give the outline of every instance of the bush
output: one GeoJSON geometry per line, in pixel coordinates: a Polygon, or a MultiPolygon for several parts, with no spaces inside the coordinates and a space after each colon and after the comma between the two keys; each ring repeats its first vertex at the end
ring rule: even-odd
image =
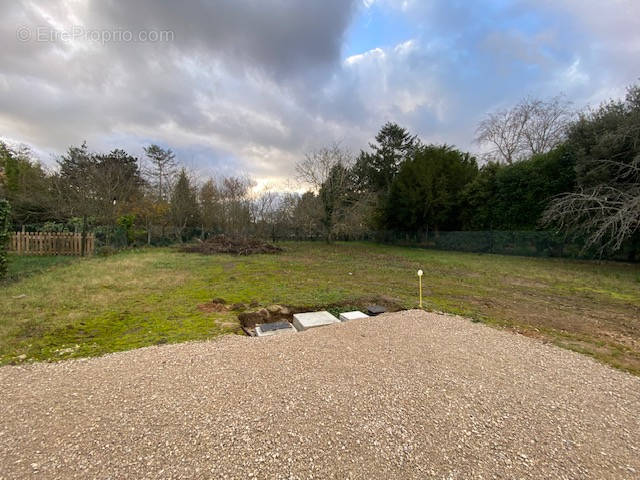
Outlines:
{"type": "Polygon", "coordinates": [[[10,207],[9,202],[5,199],[0,199],[0,280],[6,276],[8,268],[7,263],[8,261],[7,246],[9,238],[9,225],[10,207]]]}

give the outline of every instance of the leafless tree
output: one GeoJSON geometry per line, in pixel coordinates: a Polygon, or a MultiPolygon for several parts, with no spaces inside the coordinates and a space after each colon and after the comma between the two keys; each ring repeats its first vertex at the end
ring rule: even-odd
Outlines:
{"type": "Polygon", "coordinates": [[[512,108],[489,113],[480,123],[476,131],[476,141],[480,144],[489,146],[489,156],[505,163],[510,164],[525,156],[545,153],[557,146],[565,138],[567,126],[574,116],[570,103],[561,96],[557,96],[547,100],[525,98],[512,108]]]}
{"type": "Polygon", "coordinates": [[[487,144],[491,147],[488,153],[492,157],[511,165],[518,157],[522,148],[522,133],[525,121],[521,116],[521,112],[517,109],[510,110],[501,110],[489,113],[480,123],[476,131],[477,135],[476,141],[481,144],[487,144]]]}
{"type": "Polygon", "coordinates": [[[323,147],[317,150],[307,153],[302,161],[298,162],[296,166],[297,179],[302,182],[308,184],[315,193],[318,193],[321,187],[326,183],[335,167],[340,166],[347,168],[351,167],[353,163],[353,157],[348,151],[341,149],[339,145],[335,143],[328,147],[323,147]]]}
{"type": "Polygon", "coordinates": [[[198,200],[200,205],[202,226],[202,236],[206,231],[210,233],[222,229],[223,214],[222,210],[221,199],[222,195],[219,188],[214,179],[210,178],[199,188],[198,200]]]}
{"type": "Polygon", "coordinates": [[[248,177],[224,177],[221,182],[220,189],[222,205],[223,219],[223,232],[234,235],[247,235],[251,226],[250,191],[256,183],[248,177]]]}
{"type": "Polygon", "coordinates": [[[606,169],[613,173],[613,181],[590,188],[582,188],[575,192],[563,194],[555,198],[543,216],[543,224],[554,225],[576,236],[583,236],[586,240],[585,248],[596,247],[600,254],[609,251],[616,251],[621,247],[624,241],[634,235],[640,228],[640,157],[636,157],[631,163],[625,163],[614,160],[599,160],[593,169],[606,169]]]}
{"type": "Polygon", "coordinates": [[[251,217],[254,227],[256,235],[263,238],[271,237],[275,242],[276,230],[278,226],[278,212],[281,200],[281,195],[274,189],[272,185],[266,185],[260,192],[256,192],[251,200],[251,217]]]}
{"type": "Polygon", "coordinates": [[[529,153],[534,155],[545,153],[557,146],[565,139],[568,125],[575,115],[571,108],[571,103],[561,96],[557,96],[545,101],[543,100],[529,98],[522,101],[519,106],[523,116],[526,120],[522,133],[524,144],[523,148],[529,153]]]}
{"type": "Polygon", "coordinates": [[[296,238],[311,239],[322,235],[322,224],[323,208],[319,197],[311,191],[308,191],[292,199],[295,203],[291,214],[293,231],[296,238]]]}
{"type": "Polygon", "coordinates": [[[349,197],[353,190],[353,175],[350,169],[353,164],[353,157],[349,152],[340,148],[336,143],[329,147],[325,147],[307,154],[303,160],[297,164],[296,169],[300,181],[307,183],[320,198],[323,209],[322,223],[325,228],[325,235],[327,242],[331,242],[336,234],[336,227],[344,216],[347,207],[352,203],[353,199],[349,197]]]}

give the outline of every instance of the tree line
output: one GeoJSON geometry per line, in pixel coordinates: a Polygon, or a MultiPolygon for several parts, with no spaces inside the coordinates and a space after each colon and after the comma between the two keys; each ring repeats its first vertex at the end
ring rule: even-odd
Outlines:
{"type": "Polygon", "coordinates": [[[0,194],[11,206],[9,220],[13,229],[93,231],[105,245],[156,244],[202,238],[213,233],[252,235],[274,239],[324,238],[328,241],[364,237],[377,232],[432,234],[447,231],[551,230],[578,240],[586,248],[605,256],[625,248],[631,257],[640,251],[640,85],[630,86],[625,98],[606,102],[597,108],[575,113],[561,96],[547,100],[526,98],[510,109],[491,112],[479,123],[476,138],[484,153],[478,156],[445,144],[428,144],[395,123],[385,123],[368,147],[355,155],[335,144],[310,152],[295,165],[296,178],[309,187],[305,193],[283,192],[267,188],[256,192],[256,182],[247,177],[199,178],[179,163],[173,150],[156,145],[146,146],[142,160],[118,148],[108,153],[92,152],[86,144],[70,147],[51,171],[44,168],[27,147],[12,148],[0,141],[0,194]]]}
{"type": "Polygon", "coordinates": [[[28,147],[11,148],[0,141],[0,194],[11,206],[9,218],[10,229],[19,230],[94,232],[102,244],[118,246],[180,242],[217,233],[233,235],[252,235],[274,239],[287,238],[316,238],[323,233],[316,210],[319,206],[315,195],[281,192],[269,187],[256,191],[256,182],[249,177],[231,176],[216,178],[199,178],[179,163],[171,149],[152,144],[144,148],[145,156],[139,159],[120,149],[105,153],[91,152],[86,143],[71,147],[56,160],[56,169],[48,170],[36,160],[28,147]]]}
{"type": "Polygon", "coordinates": [[[640,251],[640,85],[632,85],[623,99],[609,101],[595,108],[573,113],[569,103],[558,97],[548,100],[525,99],[512,108],[489,113],[477,128],[477,141],[487,148],[479,163],[477,156],[448,145],[425,144],[405,129],[393,123],[385,124],[370,145],[353,158],[336,146],[310,154],[298,164],[298,176],[314,186],[321,204],[322,222],[327,238],[360,228],[410,234],[449,231],[517,231],[548,230],[578,243],[584,251],[600,257],[614,254],[624,249],[627,259],[634,260],[640,251]]]}

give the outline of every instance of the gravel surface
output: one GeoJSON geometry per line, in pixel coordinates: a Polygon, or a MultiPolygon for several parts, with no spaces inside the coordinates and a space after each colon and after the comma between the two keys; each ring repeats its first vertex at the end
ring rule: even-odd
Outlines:
{"type": "Polygon", "coordinates": [[[409,311],[277,337],[254,338],[227,336],[215,341],[152,347],[90,359],[0,368],[0,478],[113,478],[360,478],[364,479],[453,478],[640,478],[640,379],[599,364],[589,358],[518,335],[497,330],[456,317],[409,311]]]}

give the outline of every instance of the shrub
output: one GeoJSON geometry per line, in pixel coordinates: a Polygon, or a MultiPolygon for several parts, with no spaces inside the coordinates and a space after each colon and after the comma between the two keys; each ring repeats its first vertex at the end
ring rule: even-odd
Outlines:
{"type": "Polygon", "coordinates": [[[9,223],[10,207],[9,202],[5,199],[0,199],[0,279],[5,278],[7,271],[7,245],[9,238],[9,223]]]}

